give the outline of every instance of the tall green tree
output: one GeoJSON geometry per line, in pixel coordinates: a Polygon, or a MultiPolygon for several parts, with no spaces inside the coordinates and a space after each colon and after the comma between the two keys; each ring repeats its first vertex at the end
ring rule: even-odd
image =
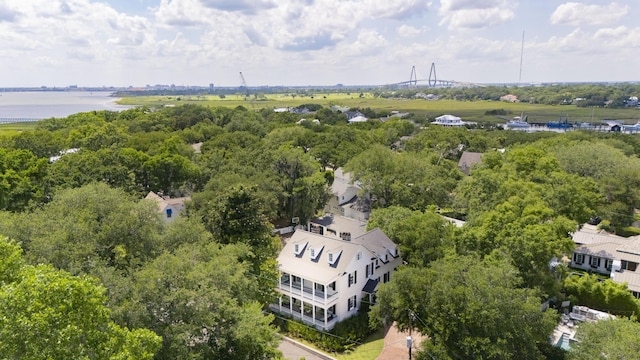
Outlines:
{"type": "Polygon", "coordinates": [[[251,250],[244,244],[221,246],[215,243],[203,244],[190,244],[183,246],[173,254],[164,253],[135,275],[136,290],[130,310],[132,325],[147,327],[163,337],[163,345],[155,359],[271,359],[280,356],[277,349],[278,339],[276,331],[270,324],[272,316],[263,314],[260,299],[264,297],[258,277],[251,272],[252,264],[241,259],[251,250]]]}
{"type": "Polygon", "coordinates": [[[621,319],[582,323],[577,334],[578,342],[573,344],[567,355],[567,360],[590,359],[636,359],[640,350],[640,342],[638,342],[637,335],[640,330],[640,325],[637,321],[621,318],[621,319]]]}
{"type": "Polygon", "coordinates": [[[516,268],[511,265],[511,261],[497,253],[480,260],[473,256],[449,255],[433,262],[426,268],[406,267],[399,270],[392,281],[381,285],[378,292],[378,304],[372,308],[374,318],[395,321],[400,329],[407,330],[411,326],[428,337],[423,343],[419,359],[543,359],[537,344],[546,342],[557,321],[552,313],[540,311],[539,292],[523,287],[516,268]]]}
{"type": "Polygon", "coordinates": [[[423,267],[444,256],[445,251],[454,247],[453,237],[454,233],[454,226],[438,214],[430,211],[423,212],[418,210],[411,210],[396,206],[392,206],[384,209],[374,209],[367,225],[367,229],[379,228],[399,246],[400,253],[404,261],[411,265],[423,267]]]}
{"type": "MultiPolygon", "coordinates": [[[[161,339],[151,331],[145,329],[131,330],[117,326],[110,320],[109,311],[105,305],[106,300],[105,291],[94,279],[83,277],[75,277],[64,271],[56,270],[49,266],[20,266],[17,275],[15,266],[0,267],[0,279],[6,280],[0,283],[0,352],[3,358],[12,359],[151,359],[159,348],[161,339]]],[[[10,252],[14,255],[10,259],[12,266],[20,262],[14,257],[19,251],[17,246],[2,238],[0,244],[3,253],[10,252]]]]}

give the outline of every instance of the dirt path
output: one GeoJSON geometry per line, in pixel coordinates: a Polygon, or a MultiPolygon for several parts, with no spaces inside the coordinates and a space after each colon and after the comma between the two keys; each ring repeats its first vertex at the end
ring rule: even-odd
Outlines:
{"type": "MultiPolygon", "coordinates": [[[[408,349],[406,346],[406,338],[409,334],[408,332],[400,333],[394,324],[386,329],[385,333],[383,349],[379,356],[375,360],[394,360],[409,359],[409,354],[408,349]]],[[[419,346],[422,339],[422,336],[414,331],[412,334],[412,351],[414,355],[419,346]]]]}

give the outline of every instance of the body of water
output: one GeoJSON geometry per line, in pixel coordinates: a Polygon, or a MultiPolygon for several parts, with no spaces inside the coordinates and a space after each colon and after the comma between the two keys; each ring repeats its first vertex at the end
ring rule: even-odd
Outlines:
{"type": "Polygon", "coordinates": [[[57,91],[40,91],[28,92],[0,92],[0,122],[25,121],[37,119],[58,118],[62,118],[76,113],[100,110],[121,111],[132,107],[115,104],[118,98],[111,97],[112,92],[57,91]]]}

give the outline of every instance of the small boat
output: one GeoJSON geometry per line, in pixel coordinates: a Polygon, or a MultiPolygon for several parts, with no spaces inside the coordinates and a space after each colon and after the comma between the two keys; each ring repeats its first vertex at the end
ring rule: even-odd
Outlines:
{"type": "Polygon", "coordinates": [[[517,116],[505,124],[505,128],[510,128],[512,129],[517,128],[521,129],[530,127],[530,125],[527,120],[528,120],[527,116],[521,117],[523,116],[517,116]]]}

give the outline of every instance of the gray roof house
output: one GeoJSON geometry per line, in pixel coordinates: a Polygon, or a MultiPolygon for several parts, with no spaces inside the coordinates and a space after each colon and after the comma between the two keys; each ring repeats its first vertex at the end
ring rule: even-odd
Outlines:
{"type": "Polygon", "coordinates": [[[593,225],[586,224],[573,234],[573,240],[576,244],[571,259],[570,267],[610,276],[613,281],[619,283],[626,283],[629,290],[633,293],[635,297],[640,298],[640,270],[638,266],[640,262],[640,236],[625,238],[599,230],[593,225]]]}

